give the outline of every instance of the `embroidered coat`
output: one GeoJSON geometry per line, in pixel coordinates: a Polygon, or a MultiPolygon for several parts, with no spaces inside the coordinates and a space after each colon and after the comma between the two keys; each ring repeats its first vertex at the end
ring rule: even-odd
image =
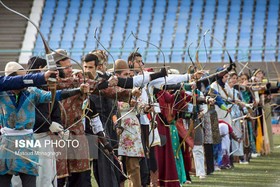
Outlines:
{"type": "MultiPolygon", "coordinates": [[[[5,92],[0,92],[1,110],[2,108],[1,121],[3,126],[8,128],[20,131],[21,130],[29,129],[33,129],[35,121],[35,106],[40,103],[45,103],[51,101],[51,93],[34,87],[30,87],[20,92],[20,96],[17,100],[15,96],[11,91],[5,92]]],[[[8,174],[16,174],[20,172],[30,175],[38,175],[38,165],[34,164],[38,161],[38,157],[33,147],[28,148],[27,146],[15,146],[18,144],[14,143],[19,140],[24,140],[29,141],[34,140],[32,132],[26,135],[11,135],[3,133],[0,145],[0,175],[8,174]],[[16,154],[20,154],[28,159],[24,159],[16,154]],[[28,161],[30,160],[34,162],[28,161]]],[[[60,96],[61,92],[57,90],[56,95],[56,100],[60,100],[60,96]]]]}

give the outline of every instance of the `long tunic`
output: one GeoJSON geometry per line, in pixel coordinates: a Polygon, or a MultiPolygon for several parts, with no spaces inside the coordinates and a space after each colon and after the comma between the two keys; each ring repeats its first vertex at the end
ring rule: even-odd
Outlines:
{"type": "MultiPolygon", "coordinates": [[[[62,123],[66,129],[72,125],[74,125],[69,129],[72,137],[73,136],[79,141],[79,146],[76,150],[72,149],[68,150],[67,155],[70,159],[66,159],[62,157],[58,160],[57,165],[58,178],[69,176],[70,173],[75,172],[82,172],[90,169],[89,161],[90,161],[88,142],[85,134],[85,130],[82,121],[82,116],[83,114],[82,107],[85,97],[81,95],[78,95],[70,97],[62,102],[63,107],[61,108],[62,118],[62,123]]],[[[83,80],[73,79],[69,78],[69,79],[62,80],[62,83],[60,83],[60,88],[73,88],[78,87],[83,80]]],[[[117,89],[112,88],[108,88],[100,91],[102,95],[111,97],[115,97],[117,89]]],[[[91,88],[96,88],[97,81],[91,80],[87,80],[91,88]]],[[[116,95],[119,97],[125,95],[127,99],[129,92],[123,92],[122,90],[116,95]]],[[[103,120],[103,116],[101,112],[100,117],[103,124],[107,125],[103,120]]]]}
{"type": "MultiPolygon", "coordinates": [[[[87,138],[86,138],[82,121],[82,114],[83,116],[82,105],[85,97],[79,94],[66,99],[62,101],[61,111],[62,119],[62,124],[65,130],[66,129],[73,125],[69,130],[70,132],[70,136],[78,140],[80,145],[75,149],[71,149],[67,150],[67,155],[61,155],[57,161],[57,174],[58,178],[68,177],[70,173],[77,172],[82,172],[90,169],[89,158],[89,151],[87,138]]],[[[74,88],[79,86],[79,82],[76,82],[72,80],[66,80],[60,84],[60,89],[70,88],[74,88]]]]}
{"type": "MultiPolygon", "coordinates": [[[[117,137],[116,133],[113,128],[112,116],[117,114],[117,103],[114,99],[121,101],[128,101],[130,96],[130,90],[126,90],[119,87],[109,87],[109,88],[102,90],[96,95],[91,95],[90,98],[95,104],[95,109],[99,114],[101,122],[102,122],[105,133],[109,138],[111,140],[107,140],[111,143],[111,147],[115,147],[117,144],[117,137]]],[[[103,146],[99,145],[98,154],[98,161],[94,160],[95,164],[94,165],[94,173],[97,182],[100,187],[114,186],[118,186],[118,178],[119,173],[116,168],[112,165],[111,161],[115,161],[112,155],[106,156],[101,150],[103,146]],[[108,176],[106,178],[103,176],[108,176]]]]}
{"type": "Polygon", "coordinates": [[[158,130],[160,134],[166,137],[166,143],[163,147],[157,146],[155,148],[159,174],[158,178],[159,184],[159,186],[172,187],[180,186],[180,182],[178,176],[174,155],[172,149],[172,145],[170,132],[169,127],[164,125],[168,125],[167,120],[167,115],[172,112],[167,110],[172,108],[170,108],[170,103],[174,103],[174,97],[173,97],[167,92],[166,92],[161,96],[163,97],[159,97],[162,93],[162,91],[157,94],[159,105],[160,103],[161,110],[161,114],[157,116],[158,130]]]}
{"type": "MultiPolygon", "coordinates": [[[[0,92],[1,98],[0,97],[2,110],[1,119],[3,127],[21,131],[19,130],[33,129],[35,121],[35,108],[36,104],[48,102],[51,100],[51,93],[39,89],[34,87],[29,88],[21,91],[20,96],[18,102],[12,92],[0,92]]],[[[20,172],[30,175],[38,175],[38,170],[37,166],[39,166],[34,163],[38,161],[38,157],[35,152],[36,150],[32,148],[18,146],[16,146],[16,141],[20,140],[24,140],[29,141],[34,140],[33,133],[31,133],[24,135],[15,135],[3,134],[0,145],[2,146],[0,149],[0,176],[8,173],[12,174],[16,174],[20,172]],[[12,152],[14,152],[21,154],[34,162],[31,162],[19,156],[12,152]],[[11,153],[3,148],[4,146],[11,151],[11,153]]],[[[60,100],[60,91],[56,91],[56,100],[60,100]]]]}
{"type": "MultiPolygon", "coordinates": [[[[118,155],[120,155],[132,157],[144,157],[144,151],[141,139],[141,129],[139,121],[134,111],[131,111],[127,116],[122,119],[121,125],[124,129],[123,133],[120,135],[118,151],[118,155]]],[[[121,115],[122,116],[128,112],[131,108],[129,104],[125,102],[119,102],[118,104],[121,115]]]]}
{"type": "MultiPolygon", "coordinates": [[[[233,155],[236,156],[242,156],[244,155],[243,148],[243,142],[242,140],[239,144],[237,141],[233,140],[232,141],[232,151],[234,151],[233,155]]],[[[240,120],[235,120],[237,121],[232,122],[232,127],[234,132],[238,139],[243,137],[243,130],[241,125],[240,120]]],[[[241,110],[240,109],[238,105],[234,104],[232,107],[231,112],[231,117],[234,119],[242,116],[241,110]]],[[[235,96],[232,96],[236,99],[238,98],[238,94],[239,94],[238,90],[237,90],[233,88],[229,90],[231,91],[231,93],[235,96]]]]}
{"type": "MultiPolygon", "coordinates": [[[[256,139],[255,134],[255,128],[254,128],[255,126],[253,122],[254,122],[254,121],[250,119],[246,119],[248,127],[248,132],[249,136],[250,146],[248,143],[244,145],[246,149],[249,145],[251,153],[256,153],[256,144],[255,137],[256,139]]],[[[242,100],[247,103],[251,103],[253,102],[252,97],[252,95],[249,90],[248,92],[247,90],[245,91],[241,91],[242,95],[242,100]]],[[[250,112],[250,114],[252,117],[254,113],[253,112],[249,110],[248,112],[250,112]]]]}

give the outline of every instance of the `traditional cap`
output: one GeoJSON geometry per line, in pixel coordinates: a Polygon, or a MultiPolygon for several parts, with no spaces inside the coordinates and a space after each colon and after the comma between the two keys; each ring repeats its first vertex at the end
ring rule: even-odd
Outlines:
{"type": "Polygon", "coordinates": [[[220,68],[217,68],[216,72],[219,72],[224,70],[226,68],[222,67],[218,67],[220,68]]]}
{"type": "Polygon", "coordinates": [[[168,74],[180,74],[180,72],[176,69],[168,69],[168,74]]]}
{"type": "Polygon", "coordinates": [[[154,69],[152,68],[145,68],[144,70],[148,72],[154,72],[154,69]]]}
{"type": "Polygon", "coordinates": [[[57,63],[62,60],[66,60],[70,58],[66,56],[68,56],[68,55],[66,50],[62,49],[58,49],[56,50],[54,51],[56,52],[52,52],[52,53],[55,63],[57,63]]]}
{"type": "Polygon", "coordinates": [[[229,74],[230,78],[231,77],[235,75],[238,76],[236,72],[234,71],[230,71],[229,74]]]}
{"type": "Polygon", "coordinates": [[[122,71],[127,69],[128,71],[129,69],[128,65],[125,60],[121,59],[117,59],[115,63],[115,71],[122,71]]]}
{"type": "Polygon", "coordinates": [[[11,61],[12,62],[8,62],[5,67],[5,76],[9,76],[13,73],[17,72],[19,70],[24,70],[24,69],[19,63],[11,61]]]}
{"type": "Polygon", "coordinates": [[[252,73],[252,76],[256,76],[257,72],[258,73],[263,71],[260,69],[254,69],[252,73]]]}
{"type": "Polygon", "coordinates": [[[82,73],[82,70],[80,69],[72,69],[72,75],[74,75],[78,73],[82,73]]]}
{"type": "Polygon", "coordinates": [[[103,63],[108,61],[108,56],[106,52],[107,51],[101,50],[97,49],[99,50],[95,50],[89,53],[92,54],[93,54],[97,56],[99,61],[99,65],[103,64],[103,63]]]}
{"type": "MultiPolygon", "coordinates": [[[[226,74],[228,73],[226,71],[222,73],[220,73],[216,76],[219,78],[221,78],[226,74]]],[[[225,69],[224,67],[220,67],[218,68],[217,68],[216,72],[220,72],[226,70],[225,69]]]]}

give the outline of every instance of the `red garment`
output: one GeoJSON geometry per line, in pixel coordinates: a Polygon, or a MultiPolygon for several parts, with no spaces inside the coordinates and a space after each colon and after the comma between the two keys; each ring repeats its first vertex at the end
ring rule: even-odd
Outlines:
{"type": "Polygon", "coordinates": [[[184,150],[182,152],[184,159],[184,164],[186,172],[190,172],[192,168],[192,161],[191,154],[188,144],[185,144],[186,146],[184,150]]]}
{"type": "MultiPolygon", "coordinates": [[[[160,118],[158,115],[156,119],[158,124],[157,129],[158,127],[159,134],[166,136],[166,143],[163,147],[157,146],[155,148],[156,158],[157,162],[159,175],[158,176],[158,184],[159,186],[170,187],[179,187],[180,185],[176,168],[176,165],[172,148],[170,133],[169,127],[164,125],[164,123],[160,118]]],[[[162,96],[162,91],[157,94],[157,97],[159,97],[158,101],[163,115],[162,116],[166,118],[168,114],[170,117],[170,104],[172,104],[174,100],[173,101],[172,95],[167,92],[165,92],[162,96]]]]}
{"type": "Polygon", "coordinates": [[[67,176],[74,172],[82,172],[90,169],[89,160],[89,150],[88,143],[87,139],[85,135],[84,128],[81,118],[82,114],[82,104],[84,99],[83,99],[80,94],[75,96],[71,97],[62,101],[62,105],[63,105],[64,109],[61,110],[62,112],[62,123],[64,126],[64,128],[67,128],[76,122],[79,122],[68,130],[70,130],[70,136],[72,136],[76,135],[74,139],[78,139],[79,143],[79,145],[78,149],[72,151],[68,150],[67,154],[68,158],[77,158],[75,159],[67,159],[58,160],[57,163],[57,172],[58,178],[67,176]],[[63,112],[65,108],[66,113],[63,112]]]}
{"type": "MultiPolygon", "coordinates": [[[[182,150],[182,153],[184,161],[184,165],[186,173],[190,172],[192,168],[192,161],[190,149],[188,143],[193,146],[194,140],[193,142],[193,137],[190,136],[187,141],[187,138],[186,140],[185,149],[182,150]]],[[[177,107],[175,106],[174,108],[180,111],[181,110],[186,108],[188,103],[192,100],[192,96],[188,94],[183,90],[181,90],[180,95],[180,96],[177,100],[181,101],[180,102],[177,107]]],[[[184,128],[178,128],[178,126],[176,125],[178,132],[179,136],[183,139],[188,133],[188,131],[184,128]]],[[[182,123],[183,123],[182,118],[179,118],[176,123],[177,124],[177,122],[182,123]]],[[[180,126],[183,127],[183,125],[180,126]]]]}

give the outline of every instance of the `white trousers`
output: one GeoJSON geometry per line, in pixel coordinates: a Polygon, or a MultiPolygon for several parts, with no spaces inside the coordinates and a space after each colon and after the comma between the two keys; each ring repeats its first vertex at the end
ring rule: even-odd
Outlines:
{"type": "Polygon", "coordinates": [[[205,161],[204,154],[204,150],[202,145],[194,145],[193,150],[192,148],[193,155],[195,166],[196,172],[196,176],[204,176],[206,175],[205,170],[204,159],[205,161]]]}

